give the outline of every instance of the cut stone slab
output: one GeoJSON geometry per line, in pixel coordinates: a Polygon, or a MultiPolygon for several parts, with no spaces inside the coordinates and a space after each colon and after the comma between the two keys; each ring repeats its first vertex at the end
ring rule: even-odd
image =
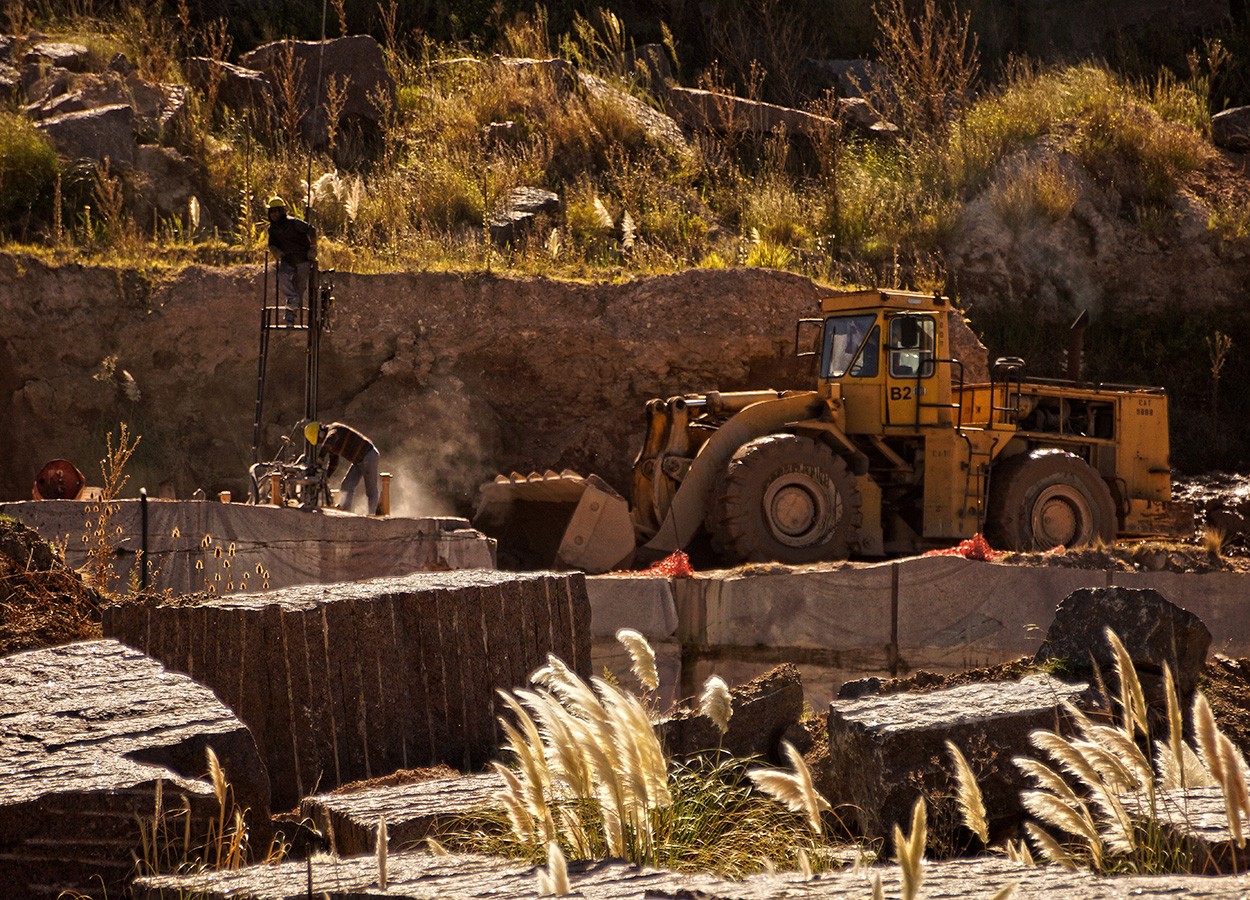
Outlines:
{"type": "Polygon", "coordinates": [[[1153,812],[1144,808],[1145,803],[1134,803],[1131,796],[1125,798],[1125,804],[1133,815],[1151,818],[1206,870],[1221,873],[1243,872],[1250,868],[1250,862],[1245,849],[1236,846],[1229,824],[1222,790],[1215,787],[1204,787],[1159,792],[1153,812]]]}
{"type": "Polygon", "coordinates": [[[0,663],[0,892],[7,896],[56,897],[62,889],[114,897],[123,895],[135,854],[142,855],[137,818],[155,816],[157,786],[161,783],[165,809],[178,808],[185,796],[191,811],[191,834],[203,840],[219,811],[207,774],[207,747],[216,753],[240,808],[247,809],[252,846],[266,846],[271,835],[268,778],[254,741],[240,720],[207,688],[168,670],[141,653],[112,640],[98,640],[9,655],[0,663]]]}
{"type": "MultiPolygon", "coordinates": [[[[683,696],[682,645],[675,640],[647,638],[654,652],[659,685],[653,696],[657,709],[671,709],[683,696]]],[[[625,647],[614,638],[603,638],[597,637],[592,639],[592,671],[600,675],[606,670],[620,684],[633,691],[642,691],[641,686],[632,671],[633,661],[625,647]]],[[[592,600],[592,619],[594,605],[592,600]]]]}
{"type": "Polygon", "coordinates": [[[441,762],[466,771],[479,768],[495,756],[500,744],[496,690],[527,685],[529,675],[553,652],[584,678],[590,675],[589,607],[583,575],[465,570],[211,598],[184,599],[180,605],[122,605],[104,611],[103,631],[212,687],[251,729],[269,770],[274,808],[289,809],[313,790],[441,762]]]}
{"type": "Polygon", "coordinates": [[[677,631],[678,619],[672,586],[668,578],[649,576],[602,575],[587,577],[587,588],[591,609],[592,637],[613,638],[620,628],[629,628],[638,631],[650,640],[671,638],[677,631]]]}
{"type": "MultiPolygon", "coordinates": [[[[873,875],[880,875],[886,896],[900,896],[899,866],[889,865],[831,871],[806,882],[796,873],[751,876],[737,882],[701,874],[682,874],[638,868],[619,861],[572,861],[568,864],[571,894],[593,900],[638,900],[642,898],[699,898],[703,900],[771,900],[775,898],[865,898],[871,895],[873,875]]],[[[982,858],[926,863],[920,897],[991,898],[1010,885],[1017,885],[1013,896],[1062,900],[1126,900],[1131,897],[1241,897],[1250,886],[1250,877],[1140,876],[1111,878],[1050,866],[1027,868],[1002,860],[982,858]]],[[[471,896],[507,900],[537,897],[536,869],[498,858],[461,854],[441,856],[412,852],[389,855],[387,888],[379,886],[376,857],[325,860],[312,867],[312,892],[349,900],[377,900],[382,897],[415,900],[471,896]]],[[[256,866],[236,871],[179,877],[142,878],[137,882],[138,895],[156,898],[161,890],[186,890],[206,900],[230,900],[244,896],[258,900],[299,900],[308,896],[308,870],[305,862],[293,862],[272,866],[256,866]]]]}
{"type": "Polygon", "coordinates": [[[798,668],[786,663],[749,682],[731,689],[733,713],[723,737],[711,719],[694,711],[688,711],[664,721],[660,727],[663,744],[672,755],[688,756],[719,747],[738,757],[758,756],[780,762],[779,744],[788,728],[798,722],[802,714],[804,695],[798,668]]]}
{"type": "Polygon", "coordinates": [[[1105,635],[1105,628],[1112,628],[1125,646],[1142,682],[1149,703],[1163,705],[1162,667],[1166,663],[1171,670],[1182,699],[1192,695],[1206,660],[1212,637],[1210,631],[1197,615],[1172,603],[1156,590],[1111,587],[1100,589],[1083,589],[1072,592],[1059,605],[1036,658],[1040,662],[1050,659],[1069,659],[1080,672],[1091,671],[1091,659],[1108,677],[1113,671],[1114,655],[1105,635]]]}
{"type": "Polygon", "coordinates": [[[506,785],[501,775],[491,772],[454,777],[448,777],[407,784],[363,788],[353,791],[350,785],[342,792],[315,795],[304,799],[300,805],[300,816],[313,820],[318,830],[330,841],[330,850],[342,857],[375,851],[378,822],[386,821],[390,848],[399,851],[412,847],[429,836],[436,836],[457,818],[483,807],[502,805],[494,798],[506,785]]]}
{"type": "MultiPolygon", "coordinates": [[[[148,503],[147,558],[151,561],[152,588],[187,593],[209,590],[219,594],[274,589],[302,584],[342,582],[422,572],[494,567],[493,542],[460,518],[365,517],[329,510],[317,512],[264,505],[151,499],[148,503]]],[[[65,543],[67,564],[79,568],[86,563],[86,546],[80,537],[95,530],[99,505],[67,499],[0,503],[0,511],[39,531],[46,539],[65,543]]],[[[134,572],[138,552],[144,545],[140,500],[119,500],[109,523],[110,530],[118,528],[115,586],[124,590],[134,572]]]]}
{"type": "Polygon", "coordinates": [[[932,809],[934,798],[954,795],[954,781],[945,741],[952,740],[968,759],[985,797],[985,806],[996,819],[1012,820],[1020,811],[1018,792],[1029,785],[1010,760],[1013,756],[1032,753],[1027,734],[1038,728],[1056,729],[1061,721],[1061,703],[1077,701],[1087,685],[1066,683],[1040,673],[1015,682],[980,683],[931,692],[880,695],[854,700],[836,700],[830,705],[828,782],[833,795],[828,798],[835,808],[846,803],[864,835],[889,840],[895,823],[908,823],[914,801],[924,793],[931,806],[930,821],[937,821],[944,811],[932,809]]]}

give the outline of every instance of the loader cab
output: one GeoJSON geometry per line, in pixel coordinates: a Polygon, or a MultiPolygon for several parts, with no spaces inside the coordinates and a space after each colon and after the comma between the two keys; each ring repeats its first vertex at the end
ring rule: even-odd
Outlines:
{"type": "MultiPolygon", "coordinates": [[[[824,300],[819,372],[822,388],[830,398],[839,394],[847,433],[868,434],[908,431],[939,423],[941,404],[949,403],[949,385],[939,384],[941,375],[950,375],[941,362],[945,349],[944,323],[945,301],[917,293],[864,291],[840,294],[824,300]]],[[[822,320],[805,320],[815,326],[822,320]]]]}

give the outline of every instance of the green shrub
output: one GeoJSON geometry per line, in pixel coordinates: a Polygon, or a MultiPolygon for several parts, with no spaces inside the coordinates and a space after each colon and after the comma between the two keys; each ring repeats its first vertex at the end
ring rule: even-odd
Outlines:
{"type": "Polygon", "coordinates": [[[0,111],[0,230],[10,236],[25,233],[33,220],[46,222],[52,219],[53,194],[59,169],[58,156],[48,141],[24,116],[0,111]]]}

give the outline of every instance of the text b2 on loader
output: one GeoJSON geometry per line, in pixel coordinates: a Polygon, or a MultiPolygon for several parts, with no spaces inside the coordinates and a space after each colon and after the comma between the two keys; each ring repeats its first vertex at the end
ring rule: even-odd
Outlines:
{"type": "Polygon", "coordinates": [[[596,476],[582,477],[571,472],[502,476],[483,486],[475,525],[500,540],[502,554],[523,565],[564,567],[600,572],[667,555],[690,544],[704,530],[722,560],[798,563],[914,552],[953,543],[982,531],[1000,549],[1024,550],[1072,547],[1129,536],[1189,536],[1193,530],[1192,507],[1171,500],[1167,398],[1163,389],[1024,377],[1022,360],[1004,358],[993,365],[988,379],[970,383],[949,347],[952,326],[964,327],[959,312],[944,298],[903,291],[835,292],[822,300],[820,317],[798,322],[795,346],[818,360],[816,389],[693,393],[647,403],[644,442],[633,467],[632,505],[596,476]]]}

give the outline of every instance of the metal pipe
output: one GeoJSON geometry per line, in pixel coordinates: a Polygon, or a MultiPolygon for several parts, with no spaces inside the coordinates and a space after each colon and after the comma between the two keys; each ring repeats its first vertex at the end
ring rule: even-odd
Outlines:
{"type": "Polygon", "coordinates": [[[1070,327],[1066,376],[1069,380],[1080,383],[1081,379],[1084,336],[1089,322],[1088,309],[1082,311],[1070,327]]]}
{"type": "Polygon", "coordinates": [[[148,497],[145,486],[139,490],[141,521],[141,533],[140,584],[141,590],[146,591],[148,584],[148,497]]]}

